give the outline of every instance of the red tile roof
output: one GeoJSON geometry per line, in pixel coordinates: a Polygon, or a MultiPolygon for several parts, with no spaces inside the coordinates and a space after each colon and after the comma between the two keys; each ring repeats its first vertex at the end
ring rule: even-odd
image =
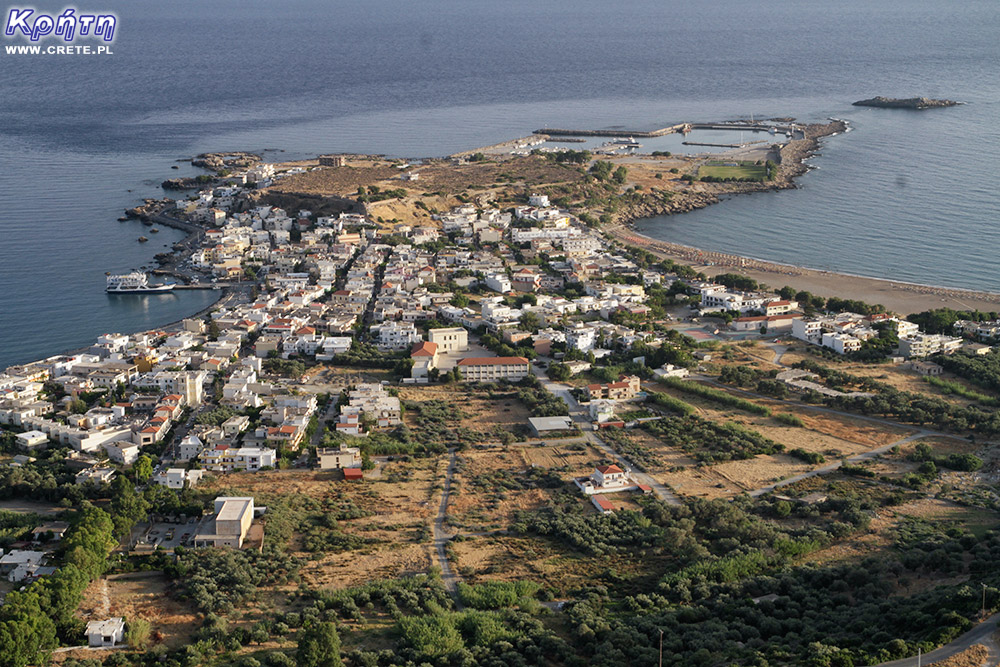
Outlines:
{"type": "Polygon", "coordinates": [[[343,468],[345,480],[363,480],[363,471],[358,468],[343,468]]]}
{"type": "Polygon", "coordinates": [[[437,352],[438,346],[436,343],[432,342],[423,341],[414,345],[411,352],[411,356],[433,356],[437,352]]]}
{"type": "Polygon", "coordinates": [[[597,471],[604,475],[616,473],[622,473],[624,472],[621,468],[613,464],[608,466],[603,466],[597,467],[597,471]]]}
{"type": "Polygon", "coordinates": [[[614,507],[612,503],[606,499],[603,495],[594,495],[593,498],[593,502],[600,507],[601,510],[606,511],[614,511],[614,507]]]}

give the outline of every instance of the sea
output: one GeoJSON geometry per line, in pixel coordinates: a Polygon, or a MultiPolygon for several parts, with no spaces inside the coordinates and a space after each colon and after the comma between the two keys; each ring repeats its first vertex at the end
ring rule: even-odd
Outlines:
{"type": "MultiPolygon", "coordinates": [[[[116,13],[118,24],[111,55],[13,55],[0,51],[0,368],[88,345],[100,334],[160,327],[210,306],[220,293],[195,291],[150,297],[110,297],[103,292],[105,273],[153,266],[153,256],[182,236],[165,227],[156,235],[138,223],[115,220],[143,198],[169,196],[157,185],[165,178],[198,173],[182,160],[205,150],[261,150],[269,161],[351,150],[413,158],[439,156],[526,135],[539,127],[650,129],[679,122],[793,116],[803,123],[845,118],[853,131],[827,139],[796,190],[740,196],[702,211],[642,221],[638,228],[651,236],[689,245],[812,267],[931,284],[999,291],[1000,208],[996,186],[1000,143],[1000,13],[995,0],[943,3],[936,0],[798,0],[683,2],[672,0],[499,0],[339,0],[335,1],[185,0],[82,0],[77,12],[116,13]],[[965,105],[919,112],[852,107],[852,101],[877,95],[947,97],[965,105]]],[[[32,2],[39,12],[60,13],[65,3],[32,2]]],[[[0,44],[25,43],[0,34],[0,44]]]]}

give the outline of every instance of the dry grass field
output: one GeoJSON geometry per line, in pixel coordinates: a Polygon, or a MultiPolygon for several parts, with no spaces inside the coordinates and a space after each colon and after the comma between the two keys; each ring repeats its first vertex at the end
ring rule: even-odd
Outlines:
{"type": "Polygon", "coordinates": [[[166,577],[161,575],[131,579],[99,579],[91,583],[85,592],[84,599],[77,614],[79,618],[86,620],[111,616],[121,616],[127,618],[142,618],[150,622],[153,630],[150,639],[151,643],[162,643],[171,648],[181,646],[189,642],[193,634],[201,624],[200,615],[170,594],[166,577]]]}
{"type": "Polygon", "coordinates": [[[311,553],[304,551],[302,536],[296,531],[290,542],[291,551],[309,560],[301,571],[303,582],[315,586],[341,588],[376,578],[392,578],[418,572],[426,572],[430,564],[426,546],[431,518],[436,514],[438,493],[444,474],[438,467],[444,456],[431,459],[415,459],[409,462],[393,461],[383,464],[379,478],[350,483],[343,481],[340,471],[276,471],[266,474],[237,474],[215,478],[204,487],[211,492],[253,495],[261,505],[280,497],[302,497],[318,501],[334,501],[359,508],[365,515],[358,518],[338,521],[337,529],[347,535],[365,540],[365,544],[349,551],[311,553]]]}
{"type": "MultiPolygon", "coordinates": [[[[594,578],[614,561],[617,568],[619,559],[598,559],[564,553],[548,545],[544,540],[537,538],[499,535],[484,537],[475,537],[452,543],[451,550],[455,557],[454,564],[467,582],[473,584],[494,580],[511,581],[526,579],[537,581],[556,592],[556,598],[564,595],[570,590],[585,584],[592,584],[594,578]]],[[[634,571],[640,570],[640,565],[634,563],[628,566],[634,571]]]]}
{"type": "MultiPolygon", "coordinates": [[[[511,432],[518,426],[525,426],[530,412],[517,398],[491,399],[486,393],[466,390],[460,387],[452,386],[431,385],[423,387],[399,387],[399,399],[416,402],[441,401],[461,410],[463,415],[457,424],[447,424],[451,427],[459,426],[479,431],[495,426],[511,432]]],[[[415,426],[413,411],[405,414],[404,421],[410,427],[415,426]]]]}
{"type": "MultiPolygon", "coordinates": [[[[571,483],[573,477],[589,474],[603,458],[602,454],[593,448],[586,446],[532,445],[519,445],[504,449],[469,449],[458,453],[458,468],[453,483],[448,515],[449,524],[464,533],[503,529],[509,525],[515,512],[541,508],[552,503],[552,494],[562,491],[576,492],[571,483]],[[562,488],[538,487],[532,479],[543,471],[553,471],[565,484],[562,488]]],[[[580,503],[587,502],[580,493],[580,503]]]]}

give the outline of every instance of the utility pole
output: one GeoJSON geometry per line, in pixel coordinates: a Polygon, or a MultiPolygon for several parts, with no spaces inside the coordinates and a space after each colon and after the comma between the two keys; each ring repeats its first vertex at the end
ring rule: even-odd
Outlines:
{"type": "Polygon", "coordinates": [[[663,635],[663,631],[661,628],[659,631],[659,667],[662,667],[662,647],[663,635]]]}
{"type": "Polygon", "coordinates": [[[918,656],[917,667],[921,667],[922,649],[918,648],[918,656]]]}
{"type": "Polygon", "coordinates": [[[986,591],[987,587],[985,583],[981,582],[982,590],[982,607],[981,618],[984,619],[986,618],[985,609],[985,601],[986,591]]]}

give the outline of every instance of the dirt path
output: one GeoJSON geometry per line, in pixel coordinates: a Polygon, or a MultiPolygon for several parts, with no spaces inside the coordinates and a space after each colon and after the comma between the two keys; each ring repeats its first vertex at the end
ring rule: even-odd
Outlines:
{"type": "Polygon", "coordinates": [[[827,474],[837,471],[844,463],[855,464],[872,459],[890,450],[894,447],[902,445],[921,438],[937,435],[937,433],[930,431],[921,431],[874,449],[820,467],[808,472],[785,479],[774,484],[756,489],[748,492],[750,496],[755,497],[772,492],[779,488],[813,477],[827,474]]]}
{"type": "Polygon", "coordinates": [[[449,457],[445,481],[438,512],[433,525],[433,532],[434,544],[445,587],[455,600],[457,608],[461,610],[462,606],[459,600],[457,585],[461,578],[452,567],[448,559],[446,550],[447,544],[454,536],[445,532],[444,525],[447,518],[447,509],[453,476],[456,468],[456,449],[452,447],[449,451],[449,457]]]}

